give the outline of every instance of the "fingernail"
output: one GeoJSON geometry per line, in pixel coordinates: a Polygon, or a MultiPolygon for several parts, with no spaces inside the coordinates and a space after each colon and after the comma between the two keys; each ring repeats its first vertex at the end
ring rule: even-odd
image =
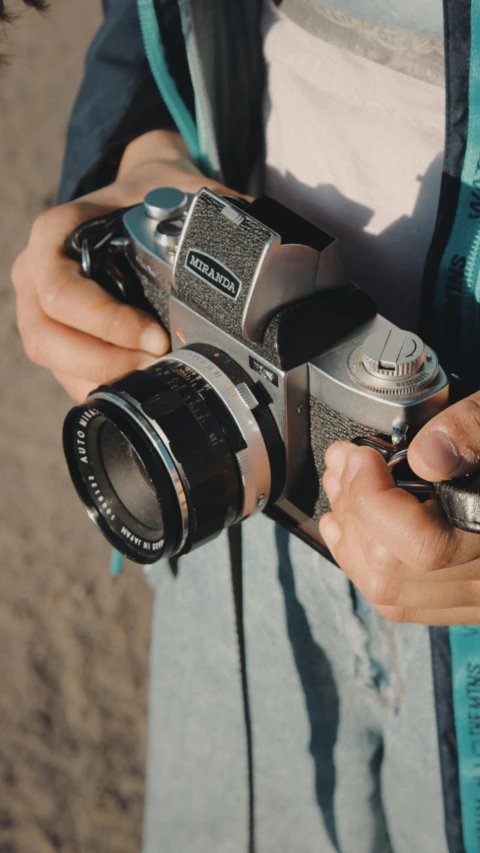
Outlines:
{"type": "Polygon", "coordinates": [[[440,430],[431,430],[424,435],[420,435],[418,449],[422,457],[423,462],[433,471],[445,477],[463,473],[462,468],[469,466],[461,457],[457,450],[448,437],[446,433],[440,430]]]}
{"type": "Polygon", "coordinates": [[[328,549],[333,549],[341,537],[341,530],[338,524],[335,520],[332,513],[328,513],[321,519],[319,527],[320,533],[327,545],[328,549]]]}
{"type": "Polygon", "coordinates": [[[166,351],[168,346],[166,333],[157,325],[150,325],[143,332],[140,339],[140,346],[142,351],[150,353],[157,356],[162,356],[166,351]]]}

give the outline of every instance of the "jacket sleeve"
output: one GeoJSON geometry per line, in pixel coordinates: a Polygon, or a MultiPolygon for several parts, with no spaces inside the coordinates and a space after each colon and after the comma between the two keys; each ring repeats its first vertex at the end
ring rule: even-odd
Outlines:
{"type": "Polygon", "coordinates": [[[150,71],[143,44],[135,0],[103,0],[104,19],[87,52],[84,75],[73,109],[68,128],[62,175],[57,200],[62,203],[105,185],[114,179],[125,147],[134,138],[153,129],[176,129],[173,121],[159,93],[150,71]]]}

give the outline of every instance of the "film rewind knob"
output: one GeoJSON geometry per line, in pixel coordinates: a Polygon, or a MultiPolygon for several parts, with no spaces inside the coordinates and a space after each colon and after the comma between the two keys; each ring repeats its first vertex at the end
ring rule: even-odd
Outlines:
{"type": "Polygon", "coordinates": [[[351,375],[358,384],[377,394],[400,396],[413,396],[434,382],[438,373],[438,359],[431,349],[425,346],[422,340],[415,334],[395,328],[387,327],[375,332],[366,338],[361,346],[357,347],[348,358],[348,368],[351,375]]]}
{"type": "Polygon", "coordinates": [[[362,346],[362,362],[366,371],[373,376],[379,378],[393,379],[415,375],[420,370],[425,360],[425,350],[423,342],[417,335],[397,329],[392,329],[385,332],[377,332],[367,338],[362,346]]]}

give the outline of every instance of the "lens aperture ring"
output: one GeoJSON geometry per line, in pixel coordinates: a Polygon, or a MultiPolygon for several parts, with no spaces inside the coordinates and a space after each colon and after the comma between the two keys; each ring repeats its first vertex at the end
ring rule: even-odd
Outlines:
{"type": "Polygon", "coordinates": [[[200,354],[216,364],[233,382],[239,394],[246,404],[250,408],[262,435],[269,459],[271,480],[269,499],[270,504],[277,501],[285,485],[286,471],[286,464],[285,447],[277,424],[269,405],[270,398],[261,383],[255,382],[249,374],[231,357],[223,351],[216,349],[211,344],[200,343],[188,345],[186,349],[200,354]],[[258,404],[253,408],[249,402],[253,398],[258,404]]]}
{"type": "Polygon", "coordinates": [[[219,364],[220,353],[213,349],[210,358],[195,348],[186,347],[166,357],[170,360],[175,361],[180,365],[188,365],[204,379],[219,397],[223,405],[231,414],[243,439],[243,444],[235,452],[237,463],[241,474],[243,487],[243,502],[239,518],[243,519],[263,509],[268,502],[271,490],[271,475],[270,460],[263,436],[254,414],[254,410],[259,405],[253,393],[251,403],[247,403],[238,386],[245,382],[245,373],[239,368],[235,379],[239,380],[238,384],[222,370],[219,364]]]}

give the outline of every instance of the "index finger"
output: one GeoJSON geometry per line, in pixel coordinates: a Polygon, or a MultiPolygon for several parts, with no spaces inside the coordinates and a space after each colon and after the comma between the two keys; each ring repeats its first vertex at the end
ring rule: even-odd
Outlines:
{"type": "Polygon", "coordinates": [[[60,263],[47,265],[37,283],[38,296],[42,308],[46,315],[58,322],[89,334],[100,339],[124,348],[143,351],[156,356],[162,356],[169,348],[169,336],[157,321],[145,312],[118,301],[93,280],[85,278],[76,262],[65,260],[60,263]]]}
{"type": "Polygon", "coordinates": [[[111,212],[121,205],[115,203],[113,199],[111,203],[105,202],[101,203],[93,201],[88,196],[56,207],[43,212],[34,222],[30,233],[26,254],[27,259],[31,250],[33,254],[39,269],[41,264],[51,263],[52,259],[60,260],[65,258],[63,247],[65,238],[80,224],[91,218],[100,216],[111,212]]]}
{"type": "Polygon", "coordinates": [[[98,216],[100,212],[107,212],[113,205],[93,203],[86,198],[77,202],[56,208],[42,215],[33,226],[28,246],[18,258],[12,269],[12,278],[17,290],[28,293],[31,288],[36,292],[43,312],[50,318],[62,324],[123,348],[146,352],[155,356],[162,356],[169,349],[169,337],[165,330],[149,314],[119,302],[95,282],[82,276],[80,265],[64,256],[63,243],[66,235],[81,222],[90,216],[98,216]]]}

